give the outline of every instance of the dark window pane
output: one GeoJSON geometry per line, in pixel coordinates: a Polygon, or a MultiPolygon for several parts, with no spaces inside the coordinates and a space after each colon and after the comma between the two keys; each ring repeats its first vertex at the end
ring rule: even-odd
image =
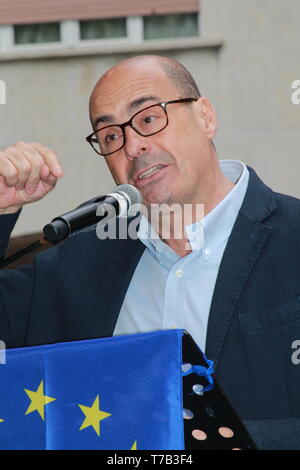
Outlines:
{"type": "Polygon", "coordinates": [[[102,39],[115,38],[126,37],[127,34],[126,29],[126,18],[115,18],[111,19],[105,19],[84,21],[80,21],[80,33],[81,39],[102,39]]]}
{"type": "Polygon", "coordinates": [[[56,42],[60,41],[60,23],[42,23],[38,24],[15,25],[14,28],[15,40],[15,44],[22,44],[41,43],[56,42]]]}
{"type": "Polygon", "coordinates": [[[144,39],[151,39],[170,38],[183,37],[198,36],[198,13],[192,13],[190,14],[178,14],[162,15],[144,16],[144,39]]]}

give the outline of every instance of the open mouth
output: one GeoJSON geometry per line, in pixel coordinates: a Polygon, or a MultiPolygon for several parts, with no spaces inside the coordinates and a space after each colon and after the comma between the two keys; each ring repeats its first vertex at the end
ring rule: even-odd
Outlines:
{"type": "Polygon", "coordinates": [[[160,164],[158,165],[156,165],[142,172],[138,175],[137,180],[144,180],[151,177],[160,171],[161,169],[166,167],[166,165],[160,164]]]}

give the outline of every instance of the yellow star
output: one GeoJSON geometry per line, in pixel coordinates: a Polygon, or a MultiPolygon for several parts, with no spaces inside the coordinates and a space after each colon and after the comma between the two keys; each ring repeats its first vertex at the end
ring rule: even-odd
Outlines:
{"type": "Polygon", "coordinates": [[[137,441],[134,441],[134,442],[130,450],[137,450],[137,441]]]}
{"type": "Polygon", "coordinates": [[[40,415],[43,420],[44,420],[44,411],[45,413],[44,407],[49,403],[57,399],[44,395],[44,383],[42,379],[40,383],[40,384],[37,390],[38,391],[33,391],[25,389],[24,389],[26,393],[29,397],[31,401],[31,402],[25,414],[25,415],[30,413],[36,410],[40,415]]]}
{"type": "Polygon", "coordinates": [[[0,418],[0,423],[3,422],[4,422],[4,420],[0,418]]]}
{"type": "Polygon", "coordinates": [[[85,416],[85,418],[80,428],[80,430],[81,430],[87,427],[92,426],[99,437],[100,435],[100,421],[110,416],[112,414],[101,411],[99,407],[99,395],[97,395],[97,396],[93,403],[91,407],[89,407],[82,405],[78,404],[78,405],[85,416]]]}

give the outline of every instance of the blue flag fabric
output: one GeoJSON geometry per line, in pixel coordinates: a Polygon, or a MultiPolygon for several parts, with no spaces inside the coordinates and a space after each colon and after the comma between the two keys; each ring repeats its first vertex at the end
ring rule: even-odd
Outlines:
{"type": "Polygon", "coordinates": [[[0,364],[0,449],[56,449],[159,450],[184,449],[184,436],[182,410],[182,330],[167,330],[167,331],[40,346],[6,350],[6,364],[0,364]]]}

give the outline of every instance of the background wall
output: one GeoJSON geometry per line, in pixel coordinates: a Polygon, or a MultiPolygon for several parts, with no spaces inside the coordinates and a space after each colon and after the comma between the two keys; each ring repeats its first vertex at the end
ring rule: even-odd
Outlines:
{"type": "MultiPolygon", "coordinates": [[[[300,105],[293,104],[291,100],[291,83],[300,78],[300,31],[300,2],[291,0],[284,1],[278,0],[208,0],[203,2],[202,17],[202,32],[204,36],[217,33],[224,38],[224,46],[218,56],[218,93],[212,97],[219,115],[219,130],[216,142],[221,156],[239,158],[254,167],[267,184],[276,190],[300,197],[299,177],[300,173],[300,105]]],[[[201,82],[201,70],[199,66],[197,79],[201,82]]]]}
{"type": "Polygon", "coordinates": [[[94,153],[84,139],[91,131],[88,115],[88,101],[90,92],[100,75],[117,62],[138,53],[156,53],[176,58],[189,68],[199,85],[201,92],[210,98],[219,116],[219,130],[215,141],[220,158],[239,159],[254,167],[261,178],[275,190],[300,197],[299,179],[300,165],[299,155],[300,141],[300,105],[291,104],[292,82],[300,78],[299,55],[299,32],[300,2],[288,0],[201,0],[201,38],[190,40],[158,41],[137,47],[116,48],[90,53],[51,54],[42,58],[14,58],[0,53],[0,80],[4,80],[7,86],[6,105],[0,105],[0,148],[5,147],[20,140],[40,142],[56,151],[61,159],[66,173],[53,192],[43,200],[25,207],[15,230],[15,234],[26,233],[38,230],[55,216],[71,209],[85,200],[111,190],[115,186],[103,160],[94,153]]]}

